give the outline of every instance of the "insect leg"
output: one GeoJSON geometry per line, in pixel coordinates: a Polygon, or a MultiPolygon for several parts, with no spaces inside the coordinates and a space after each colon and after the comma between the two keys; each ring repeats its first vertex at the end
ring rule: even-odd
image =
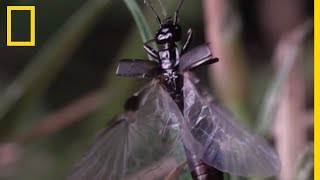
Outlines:
{"type": "Polygon", "coordinates": [[[182,55],[188,51],[191,45],[192,40],[193,36],[193,32],[191,28],[190,28],[187,33],[188,35],[188,37],[181,51],[181,55],[182,55]]]}
{"type": "Polygon", "coordinates": [[[158,52],[150,46],[147,44],[149,43],[154,40],[149,40],[151,41],[148,41],[144,43],[143,42],[143,46],[147,53],[153,57],[153,58],[158,59],[158,52]]]}

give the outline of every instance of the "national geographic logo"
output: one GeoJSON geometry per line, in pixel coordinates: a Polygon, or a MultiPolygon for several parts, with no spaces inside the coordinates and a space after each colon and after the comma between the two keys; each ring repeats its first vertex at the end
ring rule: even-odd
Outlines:
{"type": "Polygon", "coordinates": [[[7,46],[35,46],[35,6],[7,6],[7,46]],[[30,23],[30,35],[28,40],[24,41],[14,40],[13,42],[12,37],[12,12],[15,11],[25,11],[29,13],[30,23]]]}

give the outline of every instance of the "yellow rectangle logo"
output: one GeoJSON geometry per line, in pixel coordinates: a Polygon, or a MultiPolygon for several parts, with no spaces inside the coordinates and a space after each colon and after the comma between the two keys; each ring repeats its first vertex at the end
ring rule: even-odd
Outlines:
{"type": "Polygon", "coordinates": [[[35,6],[7,6],[7,46],[35,46],[35,6]],[[12,41],[12,11],[30,11],[30,41],[12,41]]]}

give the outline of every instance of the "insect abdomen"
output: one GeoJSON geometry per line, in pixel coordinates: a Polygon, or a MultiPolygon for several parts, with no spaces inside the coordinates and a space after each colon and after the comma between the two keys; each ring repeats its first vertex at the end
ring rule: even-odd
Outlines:
{"type": "Polygon", "coordinates": [[[193,180],[208,180],[223,179],[223,173],[207,165],[195,155],[192,155],[190,159],[188,159],[188,163],[190,168],[192,168],[191,171],[191,173],[193,180]]]}

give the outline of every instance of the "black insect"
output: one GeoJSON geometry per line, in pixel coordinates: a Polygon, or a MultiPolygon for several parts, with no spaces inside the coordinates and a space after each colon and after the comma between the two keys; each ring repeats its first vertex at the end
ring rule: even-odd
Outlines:
{"type": "Polygon", "coordinates": [[[280,162],[275,152],[263,140],[248,131],[224,108],[217,103],[199,83],[199,81],[190,71],[200,66],[214,63],[219,60],[213,57],[207,44],[189,50],[192,37],[192,30],[188,29],[188,38],[180,51],[175,44],[181,40],[182,30],[179,24],[179,12],[184,0],[182,0],[174,14],[173,18],[168,18],[162,22],[148,0],[146,1],[153,11],[159,23],[160,27],[153,40],[144,43],[144,48],[156,61],[152,61],[137,59],[126,59],[120,60],[117,71],[117,75],[154,79],[127,100],[124,106],[124,112],[118,116],[104,129],[97,134],[90,149],[76,164],[69,180],[87,180],[158,179],[164,176],[187,160],[193,179],[197,180],[216,179],[223,179],[222,172],[228,172],[235,175],[246,176],[270,176],[278,174],[280,170],[280,162]],[[161,50],[157,51],[147,44],[154,40],[161,50]]]}

